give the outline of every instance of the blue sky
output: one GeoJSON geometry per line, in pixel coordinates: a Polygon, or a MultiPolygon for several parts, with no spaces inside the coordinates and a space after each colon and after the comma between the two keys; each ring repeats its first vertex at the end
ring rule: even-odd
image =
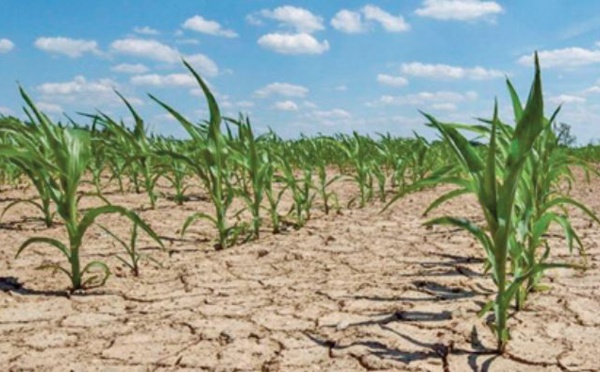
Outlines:
{"type": "Polygon", "coordinates": [[[530,59],[534,49],[540,52],[548,113],[561,102],[564,106],[558,121],[569,123],[581,144],[600,136],[600,1],[538,0],[518,1],[449,0],[355,1],[196,0],[158,1],[126,0],[94,1],[32,0],[28,1],[2,1],[0,11],[0,114],[20,116],[22,103],[17,90],[18,81],[50,116],[59,120],[64,113],[85,123],[77,112],[93,113],[97,110],[129,120],[113,89],[126,95],[156,132],[180,136],[184,131],[146,96],[151,92],[194,120],[206,119],[206,108],[202,97],[180,61],[185,57],[207,80],[217,95],[223,112],[232,116],[245,111],[259,130],[271,127],[285,138],[308,134],[358,131],[362,133],[388,132],[409,137],[413,130],[429,135],[418,110],[430,112],[443,121],[473,122],[475,117],[489,117],[495,96],[499,98],[503,120],[512,121],[504,80],[508,74],[524,97],[527,93],[534,68],[530,59]]]}

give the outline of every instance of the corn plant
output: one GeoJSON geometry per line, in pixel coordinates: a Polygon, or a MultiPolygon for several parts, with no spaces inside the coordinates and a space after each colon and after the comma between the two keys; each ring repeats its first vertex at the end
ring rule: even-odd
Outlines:
{"type": "Polygon", "coordinates": [[[23,174],[27,176],[31,183],[35,188],[39,197],[39,201],[35,199],[18,199],[8,204],[3,210],[0,216],[1,219],[12,208],[22,203],[31,205],[42,212],[44,222],[47,227],[53,226],[53,222],[54,212],[51,207],[52,200],[50,188],[48,186],[47,179],[51,176],[48,169],[41,167],[31,158],[19,156],[20,157],[10,156],[15,148],[36,148],[41,157],[48,155],[49,146],[39,127],[34,124],[29,112],[26,111],[30,118],[30,123],[25,125],[18,121],[5,121],[0,126],[0,130],[9,135],[10,143],[4,145],[5,149],[2,153],[7,154],[9,162],[13,164],[21,170],[23,174]]]}
{"type": "MultiPolygon", "coordinates": [[[[161,162],[157,166],[158,174],[169,182],[174,191],[173,199],[177,205],[182,205],[188,198],[185,194],[190,186],[185,182],[189,172],[185,162],[175,158],[166,156],[168,157],[162,157],[161,162]]],[[[158,137],[154,145],[155,149],[157,153],[183,153],[188,150],[183,146],[185,143],[172,138],[167,139],[158,137]]]]}
{"type": "Polygon", "coordinates": [[[229,121],[238,127],[238,144],[240,145],[233,154],[234,162],[240,165],[242,174],[241,180],[242,186],[239,195],[243,199],[252,215],[252,233],[254,237],[258,239],[260,234],[260,228],[262,223],[261,216],[262,204],[267,188],[272,187],[273,179],[272,165],[269,160],[268,153],[260,147],[260,139],[255,138],[249,119],[241,117],[237,120],[229,119],[229,121]]]}
{"type": "Polygon", "coordinates": [[[144,187],[150,202],[150,208],[154,209],[156,205],[157,196],[155,192],[156,183],[159,175],[154,172],[154,151],[147,133],[148,130],[143,120],[136,111],[127,99],[118,92],[116,92],[128,109],[134,119],[135,124],[133,130],[129,130],[123,123],[118,123],[106,114],[102,113],[92,117],[105,127],[108,132],[112,134],[113,141],[112,144],[117,145],[116,149],[125,160],[124,168],[130,167],[133,181],[136,191],[140,194],[139,179],[140,173],[144,183],[144,187]]]}
{"type": "Polygon", "coordinates": [[[227,213],[234,198],[234,190],[230,182],[231,175],[228,166],[230,152],[221,130],[221,123],[222,119],[218,105],[208,86],[190,65],[185,60],[183,63],[195,78],[205,95],[209,108],[210,117],[207,125],[195,125],[167,104],[150,94],[150,98],[156,102],[166,110],[181,124],[191,137],[191,141],[194,148],[191,154],[181,154],[170,151],[159,151],[160,155],[167,156],[184,161],[201,181],[207,191],[215,209],[215,215],[212,216],[202,212],[195,213],[187,218],[182,228],[183,235],[189,226],[198,219],[206,219],[216,226],[218,233],[218,241],[215,249],[223,249],[235,243],[242,229],[239,225],[228,226],[227,219],[227,213]]]}
{"type": "Polygon", "coordinates": [[[150,261],[154,263],[158,266],[162,266],[159,262],[150,256],[139,253],[136,247],[137,243],[138,225],[134,224],[131,231],[131,235],[128,243],[124,241],[109,230],[103,226],[100,225],[100,228],[106,233],[114,239],[123,247],[127,254],[128,260],[118,255],[115,257],[129,268],[134,276],[137,277],[140,275],[139,262],[143,259],[150,261]]]}
{"type": "Polygon", "coordinates": [[[56,206],[57,213],[64,223],[68,238],[68,242],[64,243],[60,240],[48,237],[35,237],[27,239],[19,248],[16,254],[16,258],[28,247],[35,244],[46,244],[56,248],[66,257],[70,267],[65,268],[57,264],[44,265],[40,268],[57,270],[66,274],[71,281],[72,289],[76,290],[91,286],[104,284],[110,273],[106,264],[97,260],[89,262],[82,267],[80,256],[85,234],[99,216],[107,214],[121,214],[148,233],[150,237],[162,246],[160,240],[154,231],[133,212],[117,205],[106,205],[81,212],[78,206],[79,200],[78,189],[92,156],[90,132],[82,129],[68,128],[63,128],[53,125],[48,118],[39,111],[21,87],[21,95],[35,118],[40,129],[40,133],[44,140],[48,144],[47,153],[40,152],[39,146],[34,145],[14,150],[9,154],[14,159],[21,159],[32,162],[42,169],[46,169],[49,176],[44,181],[56,206]],[[86,276],[96,269],[100,269],[101,274],[86,276]]]}
{"type": "MultiPolygon", "coordinates": [[[[334,142],[342,151],[346,158],[351,163],[352,168],[350,177],[354,180],[359,188],[359,205],[361,208],[365,206],[367,202],[373,198],[373,178],[372,169],[374,162],[373,157],[369,155],[368,151],[370,140],[369,138],[360,136],[357,132],[353,132],[353,136],[341,136],[341,142],[334,142]]],[[[355,199],[352,199],[348,204],[352,204],[355,199]]]]}
{"type": "MultiPolygon", "coordinates": [[[[481,154],[473,143],[460,133],[458,129],[469,129],[466,125],[445,124],[426,114],[430,126],[436,129],[451,149],[456,162],[453,167],[445,167],[420,183],[427,185],[445,183],[456,185],[457,189],[443,195],[433,202],[428,211],[459,195],[472,193],[476,195],[485,219],[485,229],[466,219],[446,216],[427,221],[428,225],[452,225],[468,231],[481,243],[487,256],[489,268],[497,290],[495,299],[482,309],[482,314],[493,308],[495,318],[491,326],[496,335],[498,352],[503,352],[509,339],[508,314],[511,302],[518,299],[520,291],[528,290],[526,283],[535,283],[543,272],[552,268],[573,266],[563,263],[547,262],[550,249],[544,237],[553,221],[563,227],[571,245],[574,234],[567,217],[552,212],[553,207],[575,206],[592,215],[584,206],[565,196],[547,199],[540,205],[538,213],[530,214],[527,209],[536,203],[530,199],[536,195],[550,195],[549,183],[540,182],[534,175],[535,169],[526,168],[538,159],[547,145],[543,137],[557,114],[557,109],[549,120],[544,118],[541,74],[536,54],[535,61],[535,77],[527,103],[524,108],[520,107],[510,84],[509,89],[512,95],[516,113],[516,126],[514,130],[500,121],[496,104],[493,117],[488,123],[489,142],[486,154],[481,154]],[[532,193],[537,186],[540,194],[532,193]],[[540,248],[545,248],[542,254],[538,253],[540,248]]],[[[473,126],[472,130],[481,131],[482,126],[473,126]]]]}

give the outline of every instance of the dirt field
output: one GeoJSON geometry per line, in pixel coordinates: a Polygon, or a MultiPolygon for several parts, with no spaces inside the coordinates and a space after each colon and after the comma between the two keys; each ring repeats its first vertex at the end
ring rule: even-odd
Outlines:
{"type": "MultiPolygon", "coordinates": [[[[423,228],[421,213],[440,191],[429,190],[405,198],[381,214],[381,204],[374,203],[363,209],[342,210],[342,215],[324,216],[319,211],[304,229],[273,235],[266,230],[260,240],[221,251],[212,250],[209,239],[215,235],[210,226],[199,222],[181,239],[178,233],[184,219],[195,210],[211,211],[206,201],[192,201],[180,208],[162,197],[156,209],[139,212],[165,240],[166,253],[142,235],[142,250],[164,264],[162,268],[145,261],[137,279],[113,255],[124,252],[97,226],[89,231],[82,259],[102,258],[114,272],[104,287],[68,297],[66,276],[33,270],[42,263],[63,259],[56,249],[36,245],[14,260],[16,249],[29,236],[44,235],[63,237],[63,226],[45,229],[36,210],[28,206],[12,209],[0,224],[0,364],[2,370],[69,371],[168,371],[175,370],[246,371],[380,370],[413,371],[598,371],[600,367],[600,227],[591,225],[589,219],[576,214],[574,223],[587,247],[589,269],[584,273],[573,270],[554,270],[546,277],[551,291],[532,295],[527,308],[511,318],[512,338],[506,356],[498,357],[487,352],[496,345],[490,329],[475,314],[489,298],[494,286],[488,276],[482,274],[482,250],[467,234],[442,227],[423,228]]],[[[600,180],[579,185],[573,194],[596,212],[600,212],[600,180]]],[[[448,204],[436,212],[475,218],[480,214],[472,199],[464,198],[448,204]]],[[[144,194],[106,195],[111,201],[139,210],[147,202],[144,194]]],[[[126,220],[109,217],[99,221],[124,239],[130,226],[126,220]]],[[[1,192],[0,209],[25,192],[12,190],[1,192]]],[[[558,239],[553,252],[554,258],[574,261],[558,239]]],[[[340,183],[335,187],[346,200],[356,193],[352,186],[340,183]]],[[[83,206],[95,201],[87,198],[83,206]]]]}

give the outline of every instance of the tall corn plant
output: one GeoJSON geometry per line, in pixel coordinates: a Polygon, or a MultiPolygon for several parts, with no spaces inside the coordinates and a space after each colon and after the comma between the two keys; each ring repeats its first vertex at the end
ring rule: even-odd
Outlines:
{"type": "MultiPolygon", "coordinates": [[[[509,340],[508,315],[510,305],[525,283],[550,268],[568,267],[567,263],[546,263],[547,253],[515,271],[515,266],[530,248],[518,238],[519,234],[534,237],[536,249],[553,219],[548,217],[531,225],[520,204],[523,183],[530,181],[530,175],[525,169],[548,122],[544,117],[543,110],[542,83],[537,54],[535,60],[535,77],[527,103],[518,116],[514,130],[500,122],[496,104],[491,124],[487,154],[482,154],[459,130],[467,126],[441,123],[431,116],[426,114],[430,126],[438,130],[445,142],[450,146],[458,167],[466,176],[460,176],[446,168],[425,180],[422,184],[436,184],[443,183],[454,184],[459,188],[442,196],[432,203],[428,211],[457,196],[467,193],[475,194],[485,217],[485,229],[468,220],[454,217],[442,217],[427,221],[428,225],[442,224],[456,226],[469,232],[481,243],[487,255],[489,268],[497,290],[495,300],[484,307],[483,312],[493,307],[495,318],[492,328],[496,334],[498,351],[503,352],[509,340]],[[526,229],[525,235],[519,229],[526,229]]],[[[542,206],[544,213],[553,207],[573,203],[567,198],[556,198],[542,206]]],[[[557,110],[549,121],[552,122],[557,110]]]]}
{"type": "Polygon", "coordinates": [[[230,152],[221,128],[222,119],[218,105],[208,86],[196,72],[191,65],[184,61],[184,65],[192,74],[204,93],[208,104],[210,117],[206,126],[193,124],[170,106],[152,95],[149,96],[172,115],[184,128],[190,136],[194,148],[192,153],[184,154],[175,153],[171,151],[160,151],[159,154],[184,161],[201,181],[208,193],[215,210],[214,216],[201,212],[195,213],[187,218],[182,228],[183,235],[189,226],[199,219],[205,219],[214,224],[218,232],[218,241],[216,245],[216,249],[223,249],[235,243],[241,230],[240,225],[229,226],[227,220],[227,213],[234,199],[234,190],[230,182],[231,174],[228,168],[228,163],[230,152]]]}
{"type": "Polygon", "coordinates": [[[65,257],[69,264],[68,269],[56,264],[50,264],[40,267],[59,271],[66,274],[71,281],[73,291],[89,286],[104,284],[110,273],[106,264],[100,261],[92,261],[82,266],[80,255],[83,244],[83,239],[86,232],[99,216],[107,214],[120,214],[131,220],[134,224],[142,228],[152,238],[162,246],[160,240],[154,231],[133,212],[120,206],[108,205],[89,209],[82,213],[78,206],[79,201],[78,190],[79,186],[91,160],[91,143],[90,132],[82,129],[68,128],[63,128],[53,125],[48,118],[38,110],[22,88],[20,88],[21,95],[31,111],[39,126],[41,136],[48,144],[48,154],[42,153],[38,146],[32,145],[6,152],[15,159],[20,159],[32,162],[42,169],[46,169],[49,175],[44,181],[56,206],[57,213],[64,223],[68,238],[68,243],[49,237],[35,237],[27,239],[20,247],[17,252],[17,257],[28,247],[35,244],[46,244],[57,248],[65,257]],[[96,268],[102,272],[101,276],[91,274],[96,268]]]}

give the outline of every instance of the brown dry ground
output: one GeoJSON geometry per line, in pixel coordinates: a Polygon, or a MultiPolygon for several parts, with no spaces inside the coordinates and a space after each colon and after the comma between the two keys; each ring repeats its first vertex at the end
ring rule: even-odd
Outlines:
{"type": "MultiPolygon", "coordinates": [[[[441,190],[428,190],[406,197],[382,214],[378,202],[361,209],[343,209],[340,215],[326,216],[317,211],[306,227],[274,236],[266,231],[260,239],[222,251],[212,250],[209,238],[214,237],[212,228],[202,221],[180,239],[178,231],[186,217],[195,210],[211,211],[207,201],[196,200],[179,207],[162,197],[156,210],[144,210],[145,195],[108,193],[109,200],[137,210],[165,240],[166,252],[142,235],[141,249],[164,264],[162,268],[144,262],[140,278],[134,278],[114,256],[122,250],[97,226],[88,232],[82,260],[105,259],[114,273],[104,287],[68,297],[66,276],[33,270],[37,266],[47,261],[62,262],[57,250],[41,246],[33,247],[14,260],[17,247],[28,237],[39,235],[64,237],[63,226],[45,229],[33,208],[24,205],[8,212],[0,227],[0,370],[31,370],[170,371],[174,370],[247,371],[377,370],[422,371],[448,371],[597,371],[600,367],[600,228],[578,213],[573,219],[587,248],[588,269],[585,273],[563,269],[550,272],[545,281],[552,287],[549,292],[532,294],[526,309],[514,315],[510,321],[512,340],[505,355],[497,357],[486,352],[495,345],[490,329],[474,314],[492,297],[493,283],[483,272],[482,249],[466,234],[446,227],[424,228],[421,213],[441,190]]],[[[447,213],[481,220],[473,199],[464,197],[441,208],[435,215],[447,213]]],[[[600,213],[599,179],[589,184],[579,183],[573,194],[595,211],[600,213]]],[[[125,239],[130,224],[121,218],[103,217],[100,222],[125,239]]],[[[553,258],[577,262],[577,256],[570,256],[561,239],[553,239],[553,258]]],[[[2,191],[0,209],[16,198],[33,192],[13,189],[2,191]]],[[[336,190],[345,201],[357,193],[350,183],[337,183],[336,190]]],[[[83,207],[97,203],[92,198],[84,198],[83,207]]]]}

